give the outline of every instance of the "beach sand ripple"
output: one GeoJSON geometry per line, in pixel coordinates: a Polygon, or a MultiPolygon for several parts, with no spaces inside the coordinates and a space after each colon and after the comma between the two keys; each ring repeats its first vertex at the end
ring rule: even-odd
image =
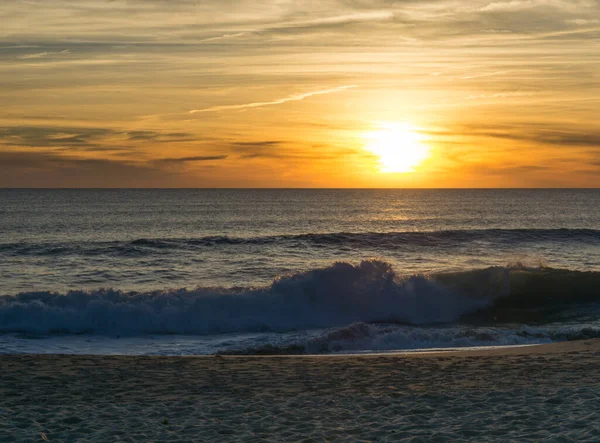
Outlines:
{"type": "Polygon", "coordinates": [[[0,441],[172,441],[429,441],[600,441],[600,340],[589,340],[542,346],[455,353],[296,357],[135,357],[0,355],[0,441]]]}

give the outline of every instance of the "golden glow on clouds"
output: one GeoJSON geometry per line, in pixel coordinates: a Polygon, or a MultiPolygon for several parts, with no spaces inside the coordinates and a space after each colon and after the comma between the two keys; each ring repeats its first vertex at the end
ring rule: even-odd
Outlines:
{"type": "Polygon", "coordinates": [[[79,0],[0,1],[0,186],[306,187],[600,187],[600,20],[600,2],[593,0],[309,0],[298,2],[287,0],[79,0]],[[389,122],[374,129],[373,122],[389,122]]]}
{"type": "Polygon", "coordinates": [[[414,130],[410,124],[404,123],[382,123],[379,130],[366,134],[366,149],[379,157],[381,166],[380,171],[384,173],[403,173],[412,172],[428,158],[430,154],[429,148],[422,142],[422,137],[414,130]]]}

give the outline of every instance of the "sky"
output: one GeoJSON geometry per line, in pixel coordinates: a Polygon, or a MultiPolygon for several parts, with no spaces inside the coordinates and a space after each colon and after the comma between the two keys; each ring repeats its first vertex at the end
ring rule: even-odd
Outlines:
{"type": "Polygon", "coordinates": [[[0,3],[0,187],[567,187],[600,187],[600,0],[142,0],[7,0],[0,3]],[[414,167],[390,168],[370,144],[374,137],[386,140],[386,150],[410,151],[416,142],[425,155],[414,167]],[[402,127],[400,136],[389,136],[389,127],[402,127]]]}

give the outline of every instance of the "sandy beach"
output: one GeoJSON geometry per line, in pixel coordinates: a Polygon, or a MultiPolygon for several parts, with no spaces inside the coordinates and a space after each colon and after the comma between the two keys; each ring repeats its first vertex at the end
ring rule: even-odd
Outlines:
{"type": "Polygon", "coordinates": [[[539,346],[447,353],[298,357],[123,357],[36,355],[6,355],[0,357],[0,441],[11,441],[413,441],[600,441],[600,339],[539,346]]]}

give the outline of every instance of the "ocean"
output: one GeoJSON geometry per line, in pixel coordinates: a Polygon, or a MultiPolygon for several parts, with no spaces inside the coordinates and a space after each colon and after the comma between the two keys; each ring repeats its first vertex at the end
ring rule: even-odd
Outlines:
{"type": "Polygon", "coordinates": [[[20,190],[0,189],[0,353],[55,353],[173,355],[379,352],[401,350],[534,344],[600,336],[600,190],[106,190],[20,190]]]}

